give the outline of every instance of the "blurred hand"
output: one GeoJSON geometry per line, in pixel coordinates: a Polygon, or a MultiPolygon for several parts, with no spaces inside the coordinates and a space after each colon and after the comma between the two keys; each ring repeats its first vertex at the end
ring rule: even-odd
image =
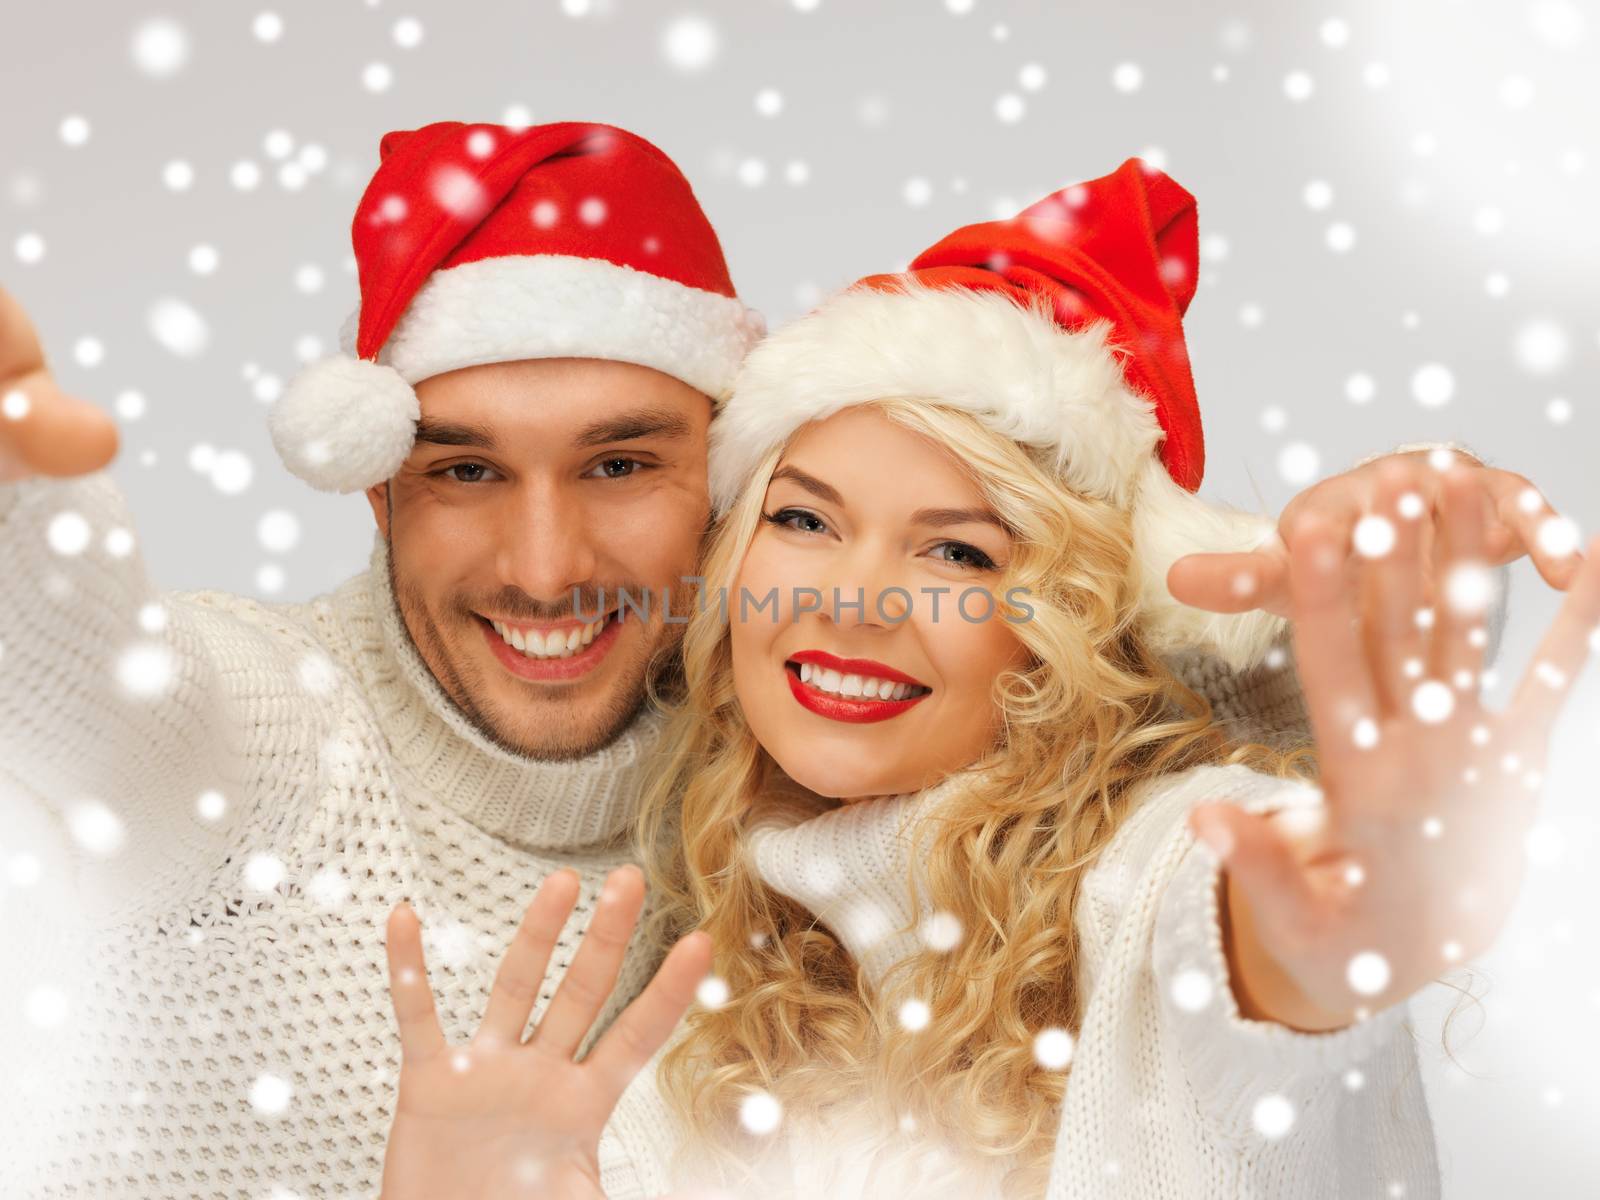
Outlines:
{"type": "Polygon", "coordinates": [[[1360,556],[1353,536],[1360,521],[1373,512],[1380,492],[1412,493],[1404,521],[1418,529],[1420,561],[1424,571],[1421,603],[1429,605],[1438,593],[1434,552],[1440,521],[1439,504],[1445,474],[1433,457],[1464,482],[1459,485],[1485,517],[1482,558],[1493,567],[1530,555],[1541,576],[1553,587],[1564,591],[1576,576],[1583,556],[1543,542],[1538,534],[1545,522],[1557,515],[1534,485],[1522,475],[1485,466],[1447,450],[1393,454],[1323,481],[1293,497],[1280,516],[1276,537],[1254,552],[1237,554],[1191,554],[1178,559],[1169,570],[1167,582],[1171,594],[1182,603],[1213,612],[1242,612],[1260,608],[1283,617],[1290,616],[1290,561],[1296,543],[1313,526],[1340,547],[1348,569],[1354,569],[1360,556]]]}
{"type": "Polygon", "coordinates": [[[62,393],[47,369],[39,340],[29,319],[15,299],[0,288],[0,484],[34,476],[74,476],[92,473],[108,464],[117,450],[118,435],[114,420],[93,405],[62,393]]]}
{"type": "Polygon", "coordinates": [[[1422,526],[1400,515],[1403,499],[1416,482],[1403,472],[1384,471],[1370,509],[1393,525],[1395,540],[1388,554],[1362,559],[1357,575],[1373,619],[1357,619],[1358,596],[1345,577],[1346,530],[1323,516],[1309,517],[1293,546],[1288,567],[1295,649],[1317,747],[1323,804],[1256,815],[1228,803],[1196,806],[1189,825],[1223,860],[1235,946],[1236,986],[1262,1014],[1298,1028],[1329,1029],[1409,996],[1452,963],[1482,953],[1500,933],[1520,888],[1551,729],[1592,647],[1600,650],[1600,538],[1571,577],[1565,600],[1508,708],[1492,713],[1481,703],[1490,531],[1480,471],[1457,467],[1439,479],[1436,568],[1444,580],[1445,601],[1426,630],[1414,620],[1423,585],[1422,526]]]}
{"type": "Polygon", "coordinates": [[[522,1040],[554,946],[579,893],[577,873],[558,870],[541,884],[497,973],[482,1024],[469,1044],[451,1048],[443,1038],[426,973],[418,917],[405,903],[392,910],[387,927],[390,990],[403,1044],[397,1109],[387,1145],[380,1200],[526,1200],[531,1196],[576,1200],[604,1200],[597,1159],[600,1133],[627,1084],[667,1039],[688,1007],[711,962],[710,936],[696,930],[677,942],[646,989],[625,1009],[580,1063],[573,1057],[614,986],[645,896],[642,873],[631,865],[610,873],[583,941],[530,1039],[522,1040]]]}

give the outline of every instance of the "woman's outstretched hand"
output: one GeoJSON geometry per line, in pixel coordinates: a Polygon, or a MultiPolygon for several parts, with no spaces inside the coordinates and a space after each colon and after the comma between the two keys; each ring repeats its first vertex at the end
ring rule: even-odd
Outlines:
{"type": "Polygon", "coordinates": [[[384,1164],[381,1200],[525,1200],[532,1196],[579,1200],[603,1200],[598,1163],[599,1136],[624,1088],[674,1030],[710,966],[710,937],[693,932],[675,945],[647,987],[620,1015],[580,1063],[574,1056],[614,986],[645,896],[642,874],[631,865],[610,873],[584,939],[531,1037],[522,1039],[554,946],[579,893],[578,875],[560,870],[542,882],[499,969],[480,1029],[467,1045],[449,1046],[441,1029],[426,972],[418,918],[407,904],[395,906],[387,925],[390,989],[403,1046],[399,1093],[384,1164]]]}
{"type": "Polygon", "coordinates": [[[1197,806],[1189,824],[1223,859],[1234,990],[1244,1013],[1308,1030],[1332,1029],[1407,997],[1458,960],[1470,959],[1488,948],[1504,925],[1524,877],[1526,835],[1534,821],[1550,731],[1590,649],[1600,646],[1600,538],[1575,563],[1561,608],[1506,710],[1492,713],[1479,700],[1490,578],[1484,513],[1467,470],[1451,469],[1438,492],[1438,604],[1424,610],[1424,567],[1419,549],[1420,504],[1402,471],[1384,477],[1373,512],[1362,541],[1368,553],[1392,539],[1391,548],[1363,560],[1356,596],[1344,573],[1349,544],[1344,530],[1328,523],[1296,531],[1290,565],[1296,655],[1317,744],[1324,804],[1257,816],[1229,803],[1197,806]]]}

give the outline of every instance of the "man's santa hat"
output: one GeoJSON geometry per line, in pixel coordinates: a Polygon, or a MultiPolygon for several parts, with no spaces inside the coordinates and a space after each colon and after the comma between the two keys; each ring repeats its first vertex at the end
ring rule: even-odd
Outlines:
{"type": "Polygon", "coordinates": [[[1196,497],[1205,464],[1202,430],[1181,320],[1196,290],[1198,240],[1195,198],[1165,174],[1130,158],[1115,173],[1053,193],[1012,219],[961,227],[915,258],[904,274],[868,276],[753,349],[711,432],[711,493],[718,513],[731,506],[764,456],[803,425],[852,406],[892,397],[926,398],[970,413],[1001,434],[1043,451],[1066,486],[1131,512],[1143,631],[1159,652],[1205,647],[1238,669],[1259,661],[1282,632],[1283,620],[1261,611],[1225,616],[1190,608],[1172,598],[1165,583],[1169,565],[1188,552],[1253,550],[1276,533],[1272,519],[1211,505],[1196,497]]]}
{"type": "Polygon", "coordinates": [[[629,132],[606,125],[570,122],[515,129],[497,125],[442,122],[382,138],[380,165],[357,207],[352,233],[361,297],[357,318],[341,335],[343,355],[312,365],[294,380],[268,416],[273,443],[290,470],[320,490],[354,492],[388,480],[410,453],[420,406],[411,385],[434,375],[479,364],[552,357],[605,358],[652,367],[721,401],[728,393],[740,362],[765,325],[735,294],[718,239],[681,172],[661,150],[629,132]]]}

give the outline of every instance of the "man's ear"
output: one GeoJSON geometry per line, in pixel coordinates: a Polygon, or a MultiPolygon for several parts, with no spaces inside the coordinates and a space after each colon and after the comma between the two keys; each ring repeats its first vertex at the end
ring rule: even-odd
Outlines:
{"type": "Polygon", "coordinates": [[[373,512],[380,533],[386,541],[389,536],[389,508],[388,481],[367,488],[365,493],[373,512]]]}

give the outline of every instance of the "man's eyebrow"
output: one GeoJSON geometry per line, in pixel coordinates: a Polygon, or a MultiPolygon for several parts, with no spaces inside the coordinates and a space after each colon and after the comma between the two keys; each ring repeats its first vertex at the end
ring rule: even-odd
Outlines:
{"type": "Polygon", "coordinates": [[[675,439],[690,436],[691,424],[680,414],[663,410],[641,410],[590,425],[580,432],[575,442],[578,447],[593,447],[609,443],[649,438],[675,439]]]}
{"type": "Polygon", "coordinates": [[[931,508],[917,510],[912,516],[912,523],[930,526],[936,528],[975,522],[991,524],[1010,535],[1010,529],[1002,519],[986,508],[931,508]]]}
{"type": "Polygon", "coordinates": [[[414,441],[419,444],[423,443],[446,446],[465,446],[494,450],[497,446],[493,431],[487,427],[473,424],[449,422],[431,422],[424,418],[417,423],[414,441]]]}
{"type": "Polygon", "coordinates": [[[827,483],[791,465],[784,465],[775,470],[771,478],[772,483],[787,478],[825,502],[843,506],[844,502],[839,492],[827,483]]]}

